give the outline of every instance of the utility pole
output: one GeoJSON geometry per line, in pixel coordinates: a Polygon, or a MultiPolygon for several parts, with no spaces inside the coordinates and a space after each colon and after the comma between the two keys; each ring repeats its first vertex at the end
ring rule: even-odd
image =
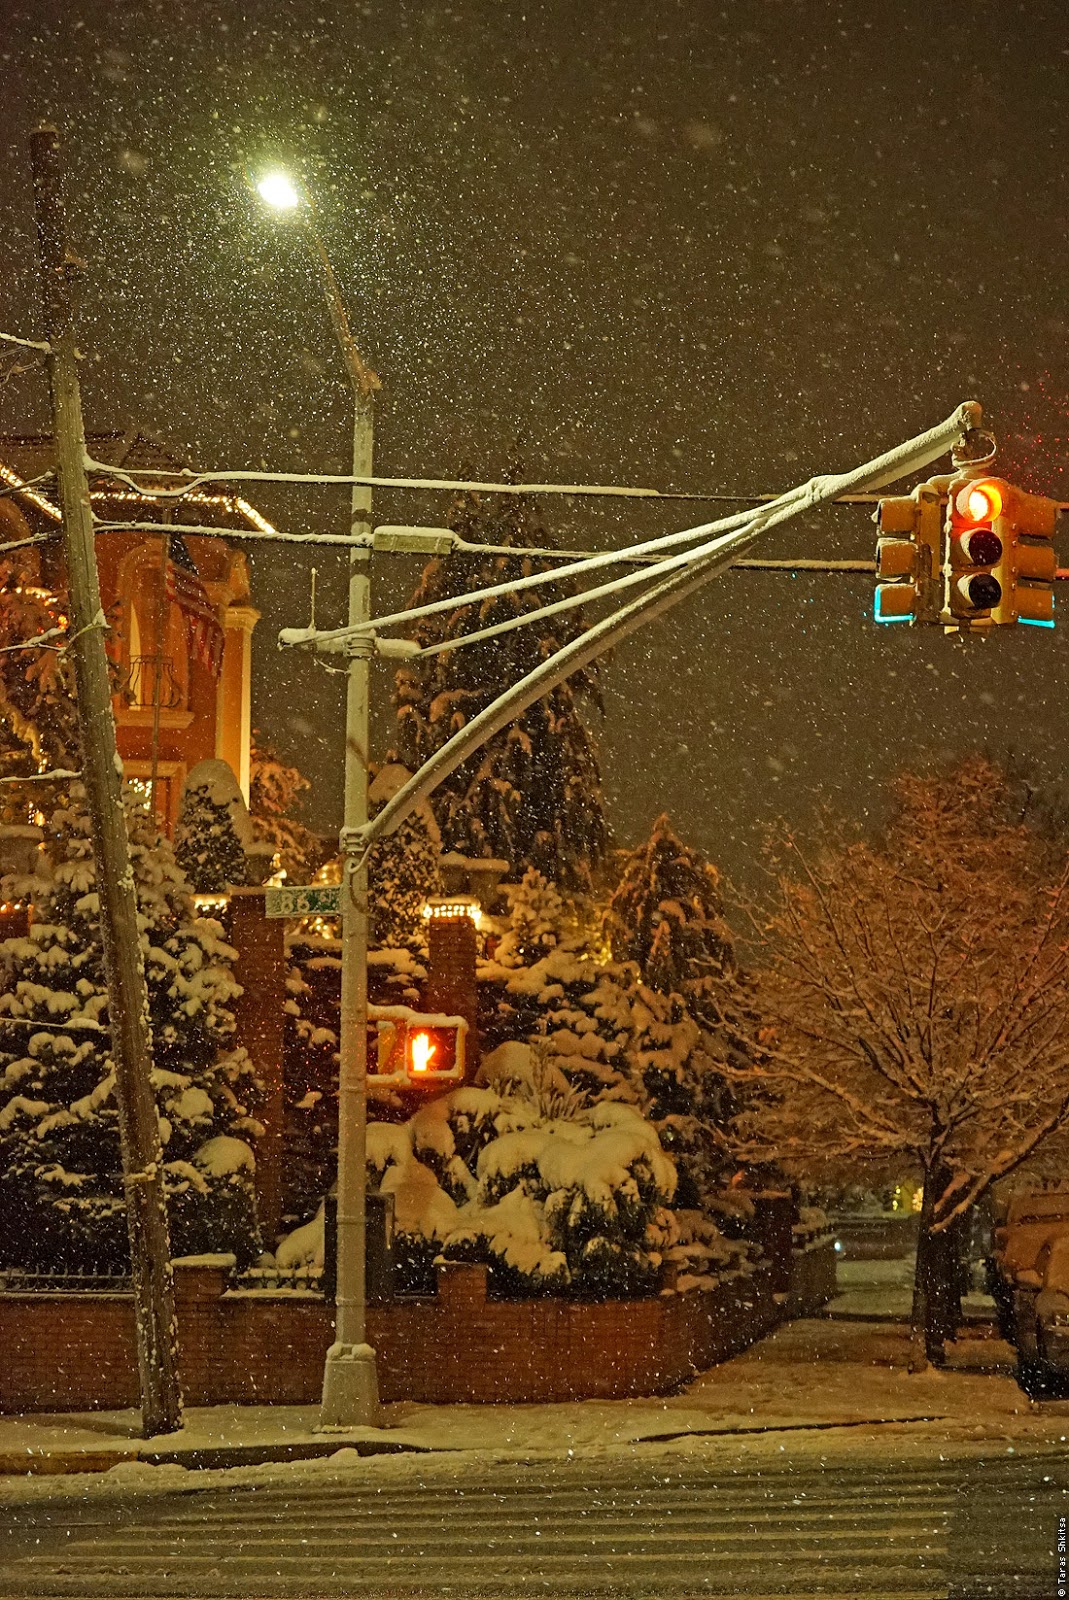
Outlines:
{"type": "Polygon", "coordinates": [[[104,638],[106,621],[101,604],[88,480],[74,328],[73,285],[80,266],[67,251],[58,132],[46,125],[32,135],[32,162],[56,461],[71,614],[84,781],[91,823],[102,939],[132,1267],[144,1436],[173,1432],[181,1426],[182,1407],[177,1368],[173,1286],[158,1121],[150,1080],[151,1044],[144,963],[137,923],[137,904],[121,791],[122,783],[104,638]]]}
{"type": "MultiPolygon", "coordinates": [[[[379,1415],[376,1357],[366,1338],[366,1199],[368,976],[368,873],[361,833],[368,820],[369,701],[372,640],[365,634],[354,634],[347,643],[347,676],[343,822],[340,838],[343,860],[341,943],[337,1205],[337,1267],[335,1339],[325,1363],[320,1425],[324,1429],[377,1426],[379,1415]]],[[[381,382],[358,354],[336,279],[307,202],[302,222],[313,249],[334,331],[343,355],[354,396],[353,477],[373,474],[374,395],[381,382]]],[[[351,535],[355,541],[349,554],[348,624],[359,629],[370,620],[371,488],[354,483],[351,501],[351,535]]]]}

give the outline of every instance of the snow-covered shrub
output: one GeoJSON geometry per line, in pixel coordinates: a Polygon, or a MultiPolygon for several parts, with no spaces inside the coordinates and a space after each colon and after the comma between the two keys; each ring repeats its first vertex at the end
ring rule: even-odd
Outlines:
{"type": "MultiPolygon", "coordinates": [[[[288,941],[286,1020],[283,1045],[286,1162],[283,1210],[286,1219],[295,1222],[310,1215],[336,1175],[340,948],[335,934],[300,932],[288,941]]],[[[369,995],[374,1004],[418,1006],[425,971],[409,950],[373,950],[369,955],[369,995]]],[[[397,1098],[392,1088],[381,1089],[372,1081],[368,1090],[375,1105],[394,1106],[397,1098]]]]}
{"type": "MultiPolygon", "coordinates": [[[[117,1110],[107,1028],[107,1002],[91,839],[82,790],[77,786],[49,818],[39,876],[17,888],[34,902],[27,936],[5,940],[0,998],[0,1259],[11,1264],[72,1270],[121,1271],[128,1258],[117,1110]]],[[[233,1048],[234,951],[224,942],[219,923],[196,915],[186,881],[148,812],[128,796],[127,806],[153,1037],[153,1073],[175,1254],[229,1251],[244,1261],[258,1253],[250,1141],[261,1131],[253,1116],[259,1089],[246,1051],[233,1048]]]]}
{"type": "Polygon", "coordinates": [[[679,1169],[681,1206],[704,1208],[734,1168],[714,1130],[722,1125],[731,1111],[716,1042],[692,1017],[677,994],[663,995],[642,982],[634,963],[602,962],[564,943],[531,965],[510,967],[496,959],[480,963],[480,1037],[490,1046],[521,1040],[537,1045],[547,1068],[555,1071],[571,1090],[590,1101],[619,1102],[637,1107],[657,1126],[663,1148],[671,1153],[679,1169]]]}
{"type": "Polygon", "coordinates": [[[528,1046],[511,1045],[484,1063],[488,1087],[459,1089],[424,1106],[404,1124],[371,1124],[368,1147],[369,1181],[395,1197],[395,1246],[404,1287],[430,1289],[434,1258],[487,1262],[496,1293],[518,1295],[561,1293],[590,1298],[626,1297],[654,1290],[664,1248],[675,1238],[669,1206],[675,1190],[676,1171],[662,1148],[655,1128],[630,1105],[583,1103],[563,1085],[551,1084],[548,1104],[546,1065],[528,1046]]]}

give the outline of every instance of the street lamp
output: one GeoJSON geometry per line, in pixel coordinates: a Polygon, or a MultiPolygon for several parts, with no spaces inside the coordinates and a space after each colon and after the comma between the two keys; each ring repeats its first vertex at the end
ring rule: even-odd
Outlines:
{"type": "Polygon", "coordinates": [[[264,175],[257,183],[256,188],[262,199],[271,207],[278,210],[292,210],[301,204],[301,197],[297,189],[287,175],[281,172],[273,172],[264,175]]]}
{"type": "MultiPolygon", "coordinates": [[[[355,631],[348,643],[344,812],[340,840],[344,863],[341,927],[340,1036],[337,1201],[337,1278],[335,1341],[327,1352],[319,1427],[327,1429],[378,1425],[379,1415],[375,1353],[366,1340],[366,1284],[365,1280],[367,1071],[368,996],[367,991],[368,902],[367,866],[362,854],[360,830],[368,821],[369,687],[372,642],[365,632],[355,631]]],[[[353,478],[370,477],[373,465],[374,395],[381,382],[357,351],[335,274],[316,226],[310,195],[282,172],[263,176],[256,188],[264,201],[278,211],[293,211],[312,253],[354,396],[353,478]]],[[[348,624],[359,631],[370,619],[371,488],[354,482],[352,492],[348,624]]]]}

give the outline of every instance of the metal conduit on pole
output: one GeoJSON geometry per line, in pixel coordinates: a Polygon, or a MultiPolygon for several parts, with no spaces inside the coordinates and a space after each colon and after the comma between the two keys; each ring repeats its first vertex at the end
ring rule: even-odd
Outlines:
{"type": "Polygon", "coordinates": [[[101,603],[85,457],[85,441],[77,369],[72,290],[77,265],[67,251],[60,176],[59,138],[55,128],[41,127],[32,137],[32,163],[57,471],[73,630],[76,683],[82,747],[82,770],[91,824],[108,1003],[133,1281],[144,1435],[172,1432],[181,1426],[173,1289],[158,1120],[150,1082],[151,1046],[147,993],[121,787],[122,783],[104,639],[106,623],[101,603]]]}

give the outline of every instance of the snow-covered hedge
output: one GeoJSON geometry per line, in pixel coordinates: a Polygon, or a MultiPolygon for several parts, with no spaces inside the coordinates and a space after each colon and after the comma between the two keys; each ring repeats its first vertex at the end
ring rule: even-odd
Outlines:
{"type": "Polygon", "coordinates": [[[526,1045],[510,1044],[493,1053],[484,1063],[482,1087],[462,1088],[423,1107],[404,1124],[371,1124],[368,1142],[369,1178],[394,1197],[396,1235],[403,1274],[410,1287],[425,1287],[434,1258],[487,1262],[494,1291],[505,1295],[562,1294],[593,1298],[626,1297],[653,1291],[664,1251],[676,1240],[670,1205],[677,1177],[652,1125],[633,1107],[613,1102],[587,1103],[570,1090],[564,1077],[526,1045]]]}
{"type": "MultiPolygon", "coordinates": [[[[512,1043],[498,1049],[484,1061],[479,1086],[461,1088],[429,1103],[403,1123],[372,1122],[368,1129],[368,1183],[394,1200],[396,1286],[400,1291],[433,1292],[435,1259],[486,1262],[493,1293],[504,1296],[563,1295],[585,1298],[626,1298],[655,1291],[665,1252],[679,1243],[674,1214],[668,1208],[676,1189],[676,1172],[652,1125],[632,1106],[612,1102],[590,1103],[569,1087],[562,1074],[528,1045],[512,1043]]],[[[322,1262],[323,1209],[279,1245],[278,1261],[290,1269],[322,1262]]]]}

